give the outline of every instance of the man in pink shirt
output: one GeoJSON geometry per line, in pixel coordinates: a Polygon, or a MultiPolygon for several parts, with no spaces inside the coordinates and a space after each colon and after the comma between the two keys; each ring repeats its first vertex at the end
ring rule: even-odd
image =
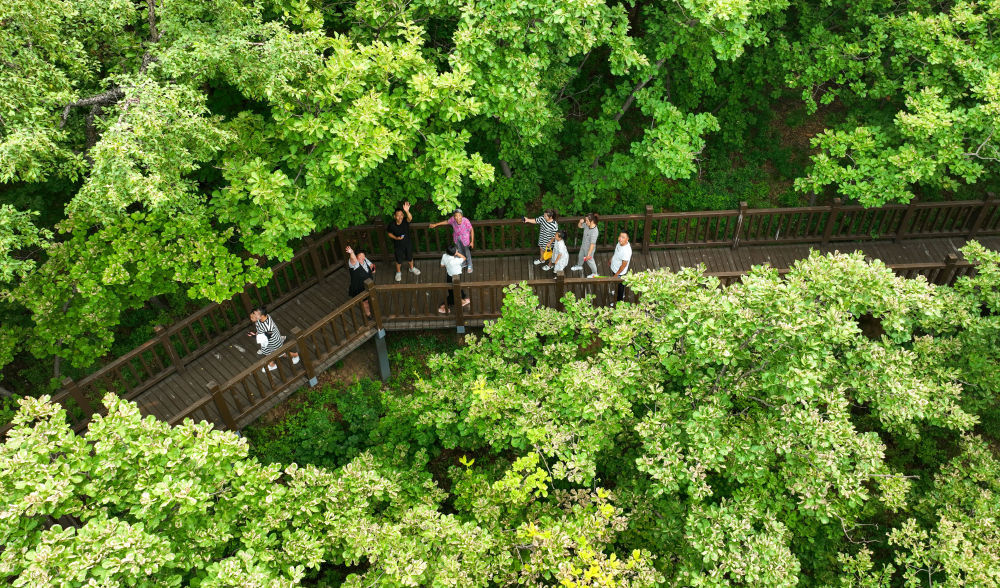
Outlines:
{"type": "Polygon", "coordinates": [[[461,209],[456,209],[451,217],[439,222],[429,225],[429,228],[435,228],[447,224],[451,226],[453,230],[453,240],[458,250],[465,258],[462,266],[466,268],[467,273],[471,274],[473,270],[472,257],[472,249],[474,246],[474,230],[470,220],[465,217],[461,209]]]}

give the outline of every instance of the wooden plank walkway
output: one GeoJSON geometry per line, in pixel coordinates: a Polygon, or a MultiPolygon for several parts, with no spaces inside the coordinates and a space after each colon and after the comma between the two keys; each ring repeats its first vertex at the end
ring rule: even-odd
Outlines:
{"type": "MultiPolygon", "coordinates": [[[[900,241],[880,241],[847,243],[747,246],[737,249],[716,247],[676,249],[655,249],[644,255],[636,249],[633,259],[634,271],[662,268],[677,269],[704,264],[708,272],[746,272],[752,265],[767,264],[777,268],[787,268],[796,260],[807,257],[811,249],[825,252],[860,250],[868,257],[881,259],[888,264],[940,263],[950,254],[961,256],[959,249],[967,242],[963,237],[900,241]]],[[[222,384],[245,375],[247,369],[259,361],[254,340],[244,334],[251,326],[247,319],[247,328],[210,348],[188,364],[183,373],[171,373],[135,397],[142,411],[165,421],[172,421],[200,402],[204,408],[200,416],[222,425],[223,420],[216,405],[206,402],[211,383],[222,384]]],[[[308,288],[269,311],[284,335],[290,336],[294,327],[306,330],[349,301],[346,269],[341,266],[319,283],[308,288]]],[[[495,290],[477,289],[476,284],[482,282],[515,282],[552,278],[553,274],[532,263],[533,257],[527,255],[479,256],[474,253],[474,274],[463,274],[463,286],[469,289],[472,299],[470,314],[491,314],[500,304],[495,290]]],[[[394,320],[394,316],[413,310],[386,305],[381,311],[389,331],[406,328],[453,327],[452,315],[437,317],[432,315],[444,294],[441,288],[445,276],[436,259],[418,259],[416,263],[422,274],[415,277],[404,269],[402,283],[426,285],[413,291],[423,299],[424,321],[394,320]]],[[[375,331],[374,325],[365,325],[351,344],[342,347],[332,361],[329,357],[324,363],[330,365],[369,339],[375,331]]],[[[376,259],[375,283],[379,286],[393,286],[394,263],[376,259]]],[[[610,253],[598,253],[597,259],[600,273],[607,276],[610,253]]],[[[227,400],[229,411],[236,416],[247,409],[231,395],[227,400]]],[[[987,248],[1000,249],[1000,236],[978,238],[987,248]]],[[[260,406],[242,419],[239,426],[244,426],[262,413],[266,407],[260,406]]],[[[297,387],[290,382],[284,394],[269,400],[268,407],[280,401],[297,387]]],[[[292,370],[286,359],[280,363],[282,373],[292,370]]],[[[571,265],[576,262],[576,248],[571,248],[571,265]]],[[[567,277],[582,277],[579,273],[566,270],[567,277]]],[[[345,338],[350,336],[348,325],[341,329],[345,338]]],[[[270,374],[259,374],[258,379],[267,379],[270,374]]],[[[467,324],[482,323],[474,319],[467,324]]]]}

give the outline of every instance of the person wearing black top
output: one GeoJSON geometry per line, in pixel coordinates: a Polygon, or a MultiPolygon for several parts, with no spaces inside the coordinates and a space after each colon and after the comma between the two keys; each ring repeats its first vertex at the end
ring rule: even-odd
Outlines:
{"type": "Polygon", "coordinates": [[[412,218],[410,211],[410,202],[403,202],[402,208],[397,208],[394,213],[394,220],[387,228],[388,237],[394,240],[394,253],[396,265],[396,271],[394,279],[397,282],[401,281],[401,264],[407,261],[409,265],[409,272],[416,276],[420,274],[420,270],[414,267],[413,256],[413,244],[410,234],[410,225],[412,218]]]}
{"type": "MultiPolygon", "coordinates": [[[[348,265],[350,276],[349,296],[352,298],[360,294],[365,291],[365,281],[369,279],[374,279],[375,266],[366,257],[365,253],[361,251],[356,252],[349,246],[344,249],[349,256],[348,265]]],[[[371,318],[371,314],[369,302],[366,298],[362,303],[363,310],[366,318],[371,318]]]]}

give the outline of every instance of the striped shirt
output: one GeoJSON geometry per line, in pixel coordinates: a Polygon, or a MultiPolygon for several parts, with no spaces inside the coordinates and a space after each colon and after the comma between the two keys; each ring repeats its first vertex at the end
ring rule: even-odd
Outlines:
{"type": "Polygon", "coordinates": [[[558,224],[555,220],[549,221],[543,215],[536,218],[535,221],[539,228],[539,238],[538,243],[539,247],[546,247],[554,237],[558,229],[558,224]]]}
{"type": "Polygon", "coordinates": [[[267,315],[266,319],[259,321],[255,321],[256,331],[259,334],[265,334],[268,338],[268,344],[256,352],[260,355],[268,355],[278,349],[284,343],[285,339],[281,334],[271,316],[267,315]]]}

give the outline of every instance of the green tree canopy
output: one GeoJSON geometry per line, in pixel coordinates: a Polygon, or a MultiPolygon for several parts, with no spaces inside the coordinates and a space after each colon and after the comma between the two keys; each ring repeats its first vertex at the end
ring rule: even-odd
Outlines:
{"type": "Polygon", "coordinates": [[[355,457],[335,468],[261,463],[249,456],[246,440],[203,423],[170,427],[110,394],[84,436],[71,432],[62,409],[42,399],[25,399],[0,454],[0,576],[26,586],[63,578],[76,585],[187,584],[215,586],[287,585],[338,569],[347,585],[563,585],[567,586],[921,584],[926,581],[984,585],[996,584],[1000,549],[994,518],[1000,513],[1000,461],[992,444],[999,429],[988,413],[996,403],[997,274],[1000,255],[972,244],[966,254],[981,260],[982,273],[952,289],[899,278],[879,263],[868,264],[858,255],[812,255],[782,279],[770,268],[758,268],[741,283],[725,288],[696,270],[645,273],[628,278],[641,302],[600,309],[567,295],[565,312],[544,308],[526,286],[509,288],[502,317],[455,354],[436,356],[410,395],[384,390],[381,412],[355,457]],[[876,318],[882,331],[861,330],[859,317],[876,318]]]}

